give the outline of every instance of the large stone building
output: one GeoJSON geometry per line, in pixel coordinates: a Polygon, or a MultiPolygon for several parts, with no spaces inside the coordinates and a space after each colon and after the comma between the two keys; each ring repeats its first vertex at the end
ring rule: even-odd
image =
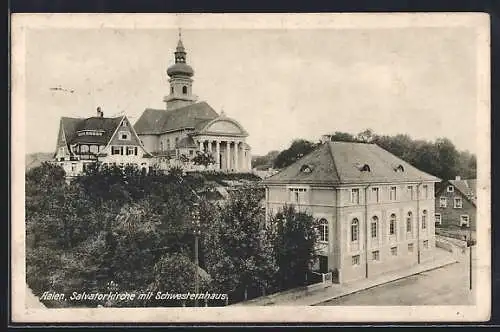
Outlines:
{"type": "Polygon", "coordinates": [[[338,142],[325,142],[314,151],[264,181],[266,188],[266,215],[274,214],[286,204],[293,204],[299,209],[309,213],[319,220],[319,259],[315,268],[321,272],[335,271],[339,282],[371,277],[389,271],[411,266],[432,258],[435,245],[434,220],[434,185],[439,179],[421,171],[374,144],[338,142]]]}
{"type": "Polygon", "coordinates": [[[207,102],[198,102],[196,97],[193,93],[193,79],[194,71],[187,63],[187,53],[180,38],[174,55],[175,63],[167,69],[170,87],[169,92],[163,99],[166,105],[165,109],[146,109],[137,121],[134,126],[147,151],[153,155],[156,165],[162,169],[181,164],[185,169],[195,167],[192,161],[199,153],[207,153],[213,156],[215,163],[208,168],[215,170],[238,172],[245,172],[251,170],[251,152],[250,147],[246,142],[247,132],[237,121],[226,116],[222,111],[219,115],[207,102]]]}
{"type": "Polygon", "coordinates": [[[435,214],[436,224],[443,227],[465,227],[474,230],[476,229],[476,206],[477,194],[476,189],[477,183],[475,179],[462,179],[458,176],[453,180],[444,181],[436,191],[436,201],[435,214]]]}
{"type": "Polygon", "coordinates": [[[54,154],[54,162],[63,167],[68,177],[80,175],[88,164],[98,161],[104,164],[120,166],[134,165],[147,172],[150,166],[151,155],[146,151],[129,120],[124,116],[110,118],[104,117],[102,109],[98,108],[96,116],[88,118],[79,118],[61,117],[56,147],[56,151],[54,154]]]}

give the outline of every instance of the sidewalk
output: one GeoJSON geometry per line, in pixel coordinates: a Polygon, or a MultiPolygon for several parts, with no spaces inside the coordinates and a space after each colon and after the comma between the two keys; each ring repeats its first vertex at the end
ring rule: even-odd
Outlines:
{"type": "Polygon", "coordinates": [[[295,296],[291,297],[288,291],[283,297],[277,294],[235,304],[241,306],[261,306],[278,305],[285,306],[289,305],[298,306],[296,305],[308,306],[315,305],[332,299],[341,297],[387,283],[413,275],[432,270],[457,262],[456,256],[443,250],[435,248],[436,252],[433,260],[428,261],[413,267],[390,272],[368,279],[363,279],[341,284],[332,284],[332,286],[311,291],[301,291],[295,296]]]}

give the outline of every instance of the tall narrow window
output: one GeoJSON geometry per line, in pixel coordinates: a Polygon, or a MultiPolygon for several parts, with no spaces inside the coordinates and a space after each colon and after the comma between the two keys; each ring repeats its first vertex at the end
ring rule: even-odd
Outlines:
{"type": "Polygon", "coordinates": [[[413,220],[412,216],[412,212],[410,210],[407,214],[406,225],[406,229],[409,234],[412,230],[412,220],[413,220]]]}
{"type": "Polygon", "coordinates": [[[408,198],[409,200],[413,200],[413,186],[408,186],[407,189],[408,194],[408,198]]]}
{"type": "Polygon", "coordinates": [[[172,85],[171,90],[171,94],[175,93],[174,92],[174,88],[172,85]]]}
{"type": "Polygon", "coordinates": [[[351,223],[351,241],[353,242],[358,241],[359,235],[359,222],[357,218],[354,218],[351,223]]]}
{"type": "Polygon", "coordinates": [[[396,233],[396,216],[395,214],[391,214],[390,216],[389,233],[391,235],[395,235],[396,233]]]}
{"type": "Polygon", "coordinates": [[[328,221],[324,218],[319,221],[319,240],[323,242],[328,242],[328,234],[329,236],[328,229],[328,221]]]}
{"type": "Polygon", "coordinates": [[[377,238],[378,234],[378,218],[377,216],[373,216],[372,218],[371,225],[371,237],[373,238],[377,238]]]}
{"type": "Polygon", "coordinates": [[[426,229],[427,227],[427,210],[423,210],[422,213],[422,229],[426,229]]]}
{"type": "Polygon", "coordinates": [[[397,198],[397,188],[395,186],[391,186],[393,187],[390,187],[390,199],[391,201],[395,201],[397,198]]]}
{"type": "Polygon", "coordinates": [[[183,94],[187,94],[187,87],[185,86],[183,86],[182,90],[183,94]]]}
{"type": "Polygon", "coordinates": [[[360,201],[359,196],[359,189],[352,189],[351,192],[351,203],[355,204],[359,204],[360,201]]]}
{"type": "Polygon", "coordinates": [[[429,195],[429,192],[428,185],[423,185],[423,191],[424,199],[428,199],[429,195]]]}
{"type": "Polygon", "coordinates": [[[378,203],[379,201],[379,188],[372,188],[372,197],[373,195],[372,199],[374,203],[375,202],[378,203]]]}

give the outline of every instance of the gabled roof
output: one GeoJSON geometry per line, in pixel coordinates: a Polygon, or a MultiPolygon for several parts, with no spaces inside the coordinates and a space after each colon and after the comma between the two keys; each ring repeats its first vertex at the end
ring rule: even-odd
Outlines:
{"type": "MultiPolygon", "coordinates": [[[[449,180],[448,182],[452,185],[459,191],[471,202],[475,205],[476,205],[477,190],[477,180],[475,179],[462,179],[460,180],[449,180]]],[[[445,187],[444,185],[443,188],[445,187]]]]}
{"type": "Polygon", "coordinates": [[[196,129],[212,120],[218,117],[217,112],[205,102],[199,102],[170,111],[153,109],[146,109],[134,125],[135,129],[138,135],[151,134],[160,134],[165,132],[188,128],[196,129]]]}
{"type": "Polygon", "coordinates": [[[419,170],[413,166],[375,144],[343,142],[326,142],[310,153],[284,169],[266,179],[264,183],[273,184],[294,183],[328,185],[375,183],[389,183],[421,181],[439,182],[438,178],[419,170]]]}

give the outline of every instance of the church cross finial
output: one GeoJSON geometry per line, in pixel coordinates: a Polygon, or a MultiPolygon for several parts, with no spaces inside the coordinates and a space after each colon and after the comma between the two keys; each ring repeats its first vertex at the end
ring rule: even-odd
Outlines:
{"type": "Polygon", "coordinates": [[[182,32],[180,27],[179,29],[179,33],[178,31],[179,39],[179,41],[182,37],[182,32]]]}

